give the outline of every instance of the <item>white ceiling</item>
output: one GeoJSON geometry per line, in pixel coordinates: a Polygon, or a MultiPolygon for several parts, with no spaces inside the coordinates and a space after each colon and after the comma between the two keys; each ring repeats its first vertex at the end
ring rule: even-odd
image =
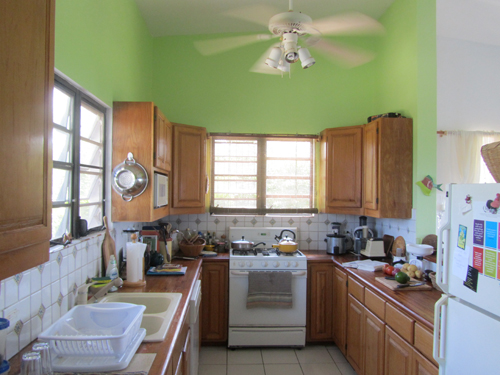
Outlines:
{"type": "MultiPolygon", "coordinates": [[[[224,16],[224,12],[231,10],[257,5],[264,5],[276,8],[277,13],[289,11],[289,0],[150,0],[135,0],[144,18],[152,36],[185,35],[242,32],[261,32],[267,30],[265,26],[224,16]]],[[[295,11],[303,12],[313,18],[313,20],[345,12],[358,11],[377,19],[387,10],[394,0],[294,0],[293,5],[295,11]]]]}

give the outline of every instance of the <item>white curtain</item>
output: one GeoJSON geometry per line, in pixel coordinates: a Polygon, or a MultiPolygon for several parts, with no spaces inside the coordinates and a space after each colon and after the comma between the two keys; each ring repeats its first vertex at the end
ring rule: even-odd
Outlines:
{"type": "Polygon", "coordinates": [[[493,183],[495,182],[488,170],[481,156],[481,147],[485,144],[500,141],[500,133],[479,131],[447,131],[437,135],[437,172],[435,184],[443,184],[443,192],[437,191],[437,221],[438,229],[442,224],[442,216],[445,209],[445,193],[449,183],[455,183],[459,184],[468,183],[493,183]]]}

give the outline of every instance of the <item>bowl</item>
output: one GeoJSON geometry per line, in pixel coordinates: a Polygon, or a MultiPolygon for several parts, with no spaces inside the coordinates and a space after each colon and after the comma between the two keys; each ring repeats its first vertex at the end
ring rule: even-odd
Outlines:
{"type": "Polygon", "coordinates": [[[434,252],[434,248],[432,246],[423,244],[407,244],[406,249],[406,251],[416,256],[422,256],[422,257],[430,255],[434,252]]]}
{"type": "Polygon", "coordinates": [[[188,241],[183,240],[179,243],[179,247],[183,254],[184,255],[188,257],[196,257],[200,255],[205,246],[205,240],[201,239],[197,239],[194,244],[190,244],[186,242],[188,241]]]}

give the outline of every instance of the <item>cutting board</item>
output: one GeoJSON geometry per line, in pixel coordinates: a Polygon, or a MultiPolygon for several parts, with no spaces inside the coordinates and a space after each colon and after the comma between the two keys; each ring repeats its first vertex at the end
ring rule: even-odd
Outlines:
{"type": "Polygon", "coordinates": [[[106,230],[104,239],[102,245],[102,253],[104,265],[104,274],[106,271],[107,267],[111,255],[114,255],[118,263],[118,260],[116,256],[116,247],[115,242],[111,235],[109,231],[107,220],[107,217],[103,217],[104,227],[105,225],[106,230]]]}
{"type": "MultiPolygon", "coordinates": [[[[398,288],[396,286],[400,284],[395,280],[388,280],[384,278],[386,277],[377,277],[374,279],[382,284],[392,290],[399,291],[413,291],[432,290],[433,288],[432,286],[427,284],[419,286],[412,287],[398,288]]],[[[416,280],[418,279],[411,278],[410,280],[410,284],[415,283],[421,282],[421,280],[416,280]]]]}
{"type": "Polygon", "coordinates": [[[394,241],[392,248],[392,254],[393,256],[397,256],[397,248],[401,248],[402,249],[402,253],[401,255],[403,258],[406,254],[406,244],[405,240],[402,236],[398,236],[394,241]]]}

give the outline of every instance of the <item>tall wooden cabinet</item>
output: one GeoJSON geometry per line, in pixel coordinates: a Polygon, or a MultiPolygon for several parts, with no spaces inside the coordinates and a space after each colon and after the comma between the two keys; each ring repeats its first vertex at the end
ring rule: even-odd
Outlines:
{"type": "Polygon", "coordinates": [[[155,105],[151,102],[113,102],[113,143],[112,163],[113,169],[125,160],[129,152],[133,153],[135,161],[145,168],[148,174],[149,182],[145,192],[130,201],[124,201],[118,193],[112,191],[112,221],[133,221],[152,222],[168,215],[170,203],[166,206],[154,207],[154,187],[155,172],[169,177],[172,155],[172,125],[155,105]]]}
{"type": "Polygon", "coordinates": [[[207,137],[206,128],[173,123],[173,160],[171,190],[171,207],[170,214],[193,214],[205,212],[205,197],[208,190],[208,180],[206,164],[206,145],[207,137]]]}
{"type": "Polygon", "coordinates": [[[336,344],[344,355],[346,354],[347,316],[347,276],[345,272],[337,267],[334,267],[333,284],[333,298],[334,296],[333,305],[333,339],[336,344]]]}
{"type": "Polygon", "coordinates": [[[201,340],[202,344],[226,344],[228,336],[229,288],[228,281],[229,273],[229,263],[220,261],[214,262],[208,261],[203,263],[202,276],[202,298],[200,314],[201,320],[201,340]]]}
{"type": "Polygon", "coordinates": [[[18,0],[0,2],[0,64],[0,125],[2,132],[0,139],[0,152],[2,163],[0,170],[4,180],[0,187],[0,280],[41,264],[49,260],[49,242],[51,237],[52,135],[52,96],[54,77],[54,44],[55,0],[18,0]]]}
{"type": "Polygon", "coordinates": [[[332,263],[311,263],[308,265],[307,296],[307,321],[306,338],[307,342],[333,341],[333,321],[332,316],[334,295],[333,288],[334,267],[332,263]]]}
{"type": "Polygon", "coordinates": [[[413,158],[412,119],[404,118],[380,118],[364,126],[363,141],[363,206],[365,215],[378,218],[411,218],[412,198],[413,158]]]}
{"type": "Polygon", "coordinates": [[[320,205],[322,210],[327,213],[338,213],[343,214],[358,215],[363,213],[362,200],[362,148],[363,126],[346,127],[329,129],[324,130],[321,134],[321,172],[322,178],[320,179],[320,205]]]}
{"type": "Polygon", "coordinates": [[[411,218],[412,198],[412,158],[413,152],[412,119],[404,118],[380,118],[366,125],[327,129],[321,133],[321,146],[319,198],[319,207],[322,212],[357,215],[361,214],[378,218],[411,218]]]}

